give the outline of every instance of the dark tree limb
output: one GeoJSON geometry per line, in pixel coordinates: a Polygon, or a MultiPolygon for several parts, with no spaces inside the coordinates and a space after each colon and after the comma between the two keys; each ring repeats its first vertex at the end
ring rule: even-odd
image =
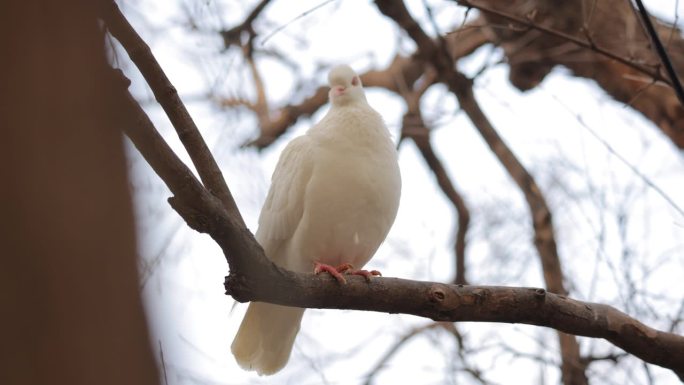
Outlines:
{"type": "Polygon", "coordinates": [[[674,89],[682,105],[684,105],[684,90],[667,52],[660,39],[655,29],[648,13],[641,0],[635,0],[640,15],[647,32],[653,44],[654,49],[657,53],[670,79],[670,83],[674,89]]]}
{"type": "Polygon", "coordinates": [[[110,0],[102,0],[102,17],[110,32],[122,45],[131,59],[136,65],[152,90],[156,99],[164,109],[189,155],[203,183],[211,193],[218,197],[222,203],[235,219],[242,221],[241,215],[216,162],[193,120],[180,98],[177,92],[154,57],[149,47],[136,32],[121,12],[116,3],[110,0]]]}

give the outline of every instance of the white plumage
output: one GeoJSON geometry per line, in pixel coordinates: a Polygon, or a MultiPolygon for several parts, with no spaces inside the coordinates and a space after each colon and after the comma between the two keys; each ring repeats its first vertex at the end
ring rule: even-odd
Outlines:
{"type": "MultiPolygon", "coordinates": [[[[307,272],[312,271],[314,261],[335,266],[348,262],[358,269],[368,262],[385,238],[396,216],[400,197],[401,181],[395,147],[380,115],[367,103],[360,79],[350,66],[335,67],[329,74],[331,108],[325,117],[305,134],[291,141],[283,151],[272,177],[272,184],[261,212],[256,237],[270,259],[277,264],[292,271],[307,272]]],[[[249,307],[231,347],[232,352],[240,366],[263,375],[276,373],[287,363],[305,309],[253,302],[249,307]]]]}

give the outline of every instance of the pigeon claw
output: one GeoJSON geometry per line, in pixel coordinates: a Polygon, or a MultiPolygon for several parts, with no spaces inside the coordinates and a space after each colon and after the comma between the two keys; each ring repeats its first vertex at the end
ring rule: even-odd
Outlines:
{"type": "Polygon", "coordinates": [[[379,271],[375,270],[367,271],[369,270],[359,270],[355,269],[352,265],[348,263],[342,264],[336,267],[318,262],[314,262],[314,274],[319,274],[323,272],[327,272],[335,278],[339,282],[342,284],[346,284],[346,280],[342,274],[343,273],[346,275],[359,275],[364,277],[368,283],[373,276],[383,276],[379,271]]]}
{"type": "Polygon", "coordinates": [[[358,275],[362,276],[366,279],[367,283],[371,281],[371,277],[376,276],[382,276],[382,275],[379,271],[375,270],[367,271],[369,270],[349,270],[345,272],[347,273],[345,274],[354,275],[358,275]]]}
{"type": "Polygon", "coordinates": [[[328,273],[335,278],[338,282],[342,284],[346,284],[346,280],[341,273],[353,268],[351,264],[343,264],[336,267],[326,264],[321,263],[314,260],[314,274],[319,274],[323,272],[327,272],[328,273]]]}

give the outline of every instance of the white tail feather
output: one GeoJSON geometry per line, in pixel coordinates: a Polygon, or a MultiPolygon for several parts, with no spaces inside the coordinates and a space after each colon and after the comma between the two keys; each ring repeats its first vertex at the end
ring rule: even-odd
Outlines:
{"type": "Polygon", "coordinates": [[[243,369],[256,371],[260,375],[270,375],[282,369],[288,361],[291,353],[295,338],[299,330],[302,317],[305,309],[289,307],[258,302],[251,302],[240,326],[237,334],[231,346],[231,350],[238,363],[243,369]]]}

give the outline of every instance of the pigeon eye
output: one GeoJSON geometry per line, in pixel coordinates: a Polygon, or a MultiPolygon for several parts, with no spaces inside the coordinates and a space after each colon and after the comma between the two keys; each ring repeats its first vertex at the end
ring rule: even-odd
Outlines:
{"type": "Polygon", "coordinates": [[[351,83],[353,86],[357,86],[359,84],[359,80],[358,76],[354,76],[352,79],[351,83]]]}

